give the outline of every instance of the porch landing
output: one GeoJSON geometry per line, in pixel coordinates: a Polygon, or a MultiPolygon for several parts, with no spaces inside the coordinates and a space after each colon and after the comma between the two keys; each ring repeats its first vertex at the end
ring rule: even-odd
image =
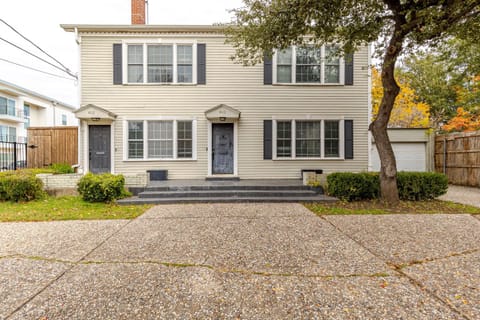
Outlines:
{"type": "Polygon", "coordinates": [[[177,203],[228,202],[314,202],[335,201],[338,199],[324,195],[323,188],[313,188],[309,186],[304,186],[301,180],[294,179],[276,180],[226,180],[222,181],[196,180],[179,180],[151,181],[147,187],[143,190],[133,190],[136,196],[124,199],[118,200],[118,204],[146,204],[177,203]]]}

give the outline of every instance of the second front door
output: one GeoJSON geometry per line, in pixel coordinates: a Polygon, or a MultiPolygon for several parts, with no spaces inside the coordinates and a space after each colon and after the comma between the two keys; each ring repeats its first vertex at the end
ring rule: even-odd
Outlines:
{"type": "Polygon", "coordinates": [[[233,123],[223,123],[221,124],[212,124],[212,170],[213,174],[234,174],[234,144],[233,123]]]}

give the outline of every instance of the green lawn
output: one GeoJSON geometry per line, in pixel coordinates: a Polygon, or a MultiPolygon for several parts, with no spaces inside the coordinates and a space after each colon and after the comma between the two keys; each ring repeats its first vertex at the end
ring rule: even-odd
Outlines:
{"type": "Polygon", "coordinates": [[[65,220],[81,220],[104,219],[132,219],[144,213],[152,205],[140,205],[122,206],[114,204],[96,203],[92,203],[84,202],[80,197],[72,196],[67,196],[63,197],[50,197],[40,200],[22,203],[0,202],[0,222],[25,221],[42,221],[65,220]]]}
{"type": "Polygon", "coordinates": [[[457,213],[476,214],[480,214],[480,208],[455,203],[447,201],[434,200],[428,201],[401,201],[397,206],[388,206],[377,200],[371,201],[338,202],[330,203],[319,203],[305,204],[306,207],[318,215],[348,215],[371,214],[393,214],[397,213],[414,214],[457,213]]]}

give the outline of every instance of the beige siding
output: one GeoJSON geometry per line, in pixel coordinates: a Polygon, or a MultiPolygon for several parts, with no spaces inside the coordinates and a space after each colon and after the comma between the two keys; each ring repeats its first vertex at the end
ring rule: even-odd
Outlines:
{"type": "MultiPolygon", "coordinates": [[[[112,85],[112,44],[129,38],[119,35],[83,34],[81,51],[82,71],[81,105],[93,104],[109,110],[118,115],[115,127],[115,172],[127,174],[144,173],[145,170],[158,168],[169,169],[169,178],[206,178],[208,170],[207,138],[208,122],[203,115],[205,111],[219,104],[226,104],[241,111],[241,117],[238,128],[238,174],[242,179],[257,178],[300,178],[300,168],[321,168],[327,171],[356,171],[367,170],[368,147],[367,143],[368,129],[368,53],[366,47],[356,54],[354,62],[354,86],[309,86],[263,85],[263,66],[245,67],[233,63],[230,58],[234,52],[231,47],[224,44],[224,39],[218,36],[188,37],[183,34],[182,39],[195,39],[199,43],[206,43],[207,53],[207,85],[190,86],[170,85],[112,85]],[[276,119],[304,119],[318,117],[354,119],[354,160],[263,160],[263,120],[276,119]],[[124,148],[123,126],[124,120],[132,117],[149,119],[152,115],[193,117],[197,118],[197,161],[157,161],[131,162],[123,160],[124,148]]],[[[165,38],[161,34],[157,34],[152,38],[165,38]]],[[[138,36],[146,39],[146,34],[138,36]]]]}

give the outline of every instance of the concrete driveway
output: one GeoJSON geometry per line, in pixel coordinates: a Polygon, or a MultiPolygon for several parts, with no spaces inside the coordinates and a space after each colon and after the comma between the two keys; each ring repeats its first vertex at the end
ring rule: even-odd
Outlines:
{"type": "Polygon", "coordinates": [[[372,216],[316,216],[299,204],[197,204],[193,205],[165,205],[156,207],[133,221],[78,221],[31,223],[0,223],[0,318],[15,319],[305,319],[480,319],[480,219],[467,215],[394,215],[372,216]]]}

